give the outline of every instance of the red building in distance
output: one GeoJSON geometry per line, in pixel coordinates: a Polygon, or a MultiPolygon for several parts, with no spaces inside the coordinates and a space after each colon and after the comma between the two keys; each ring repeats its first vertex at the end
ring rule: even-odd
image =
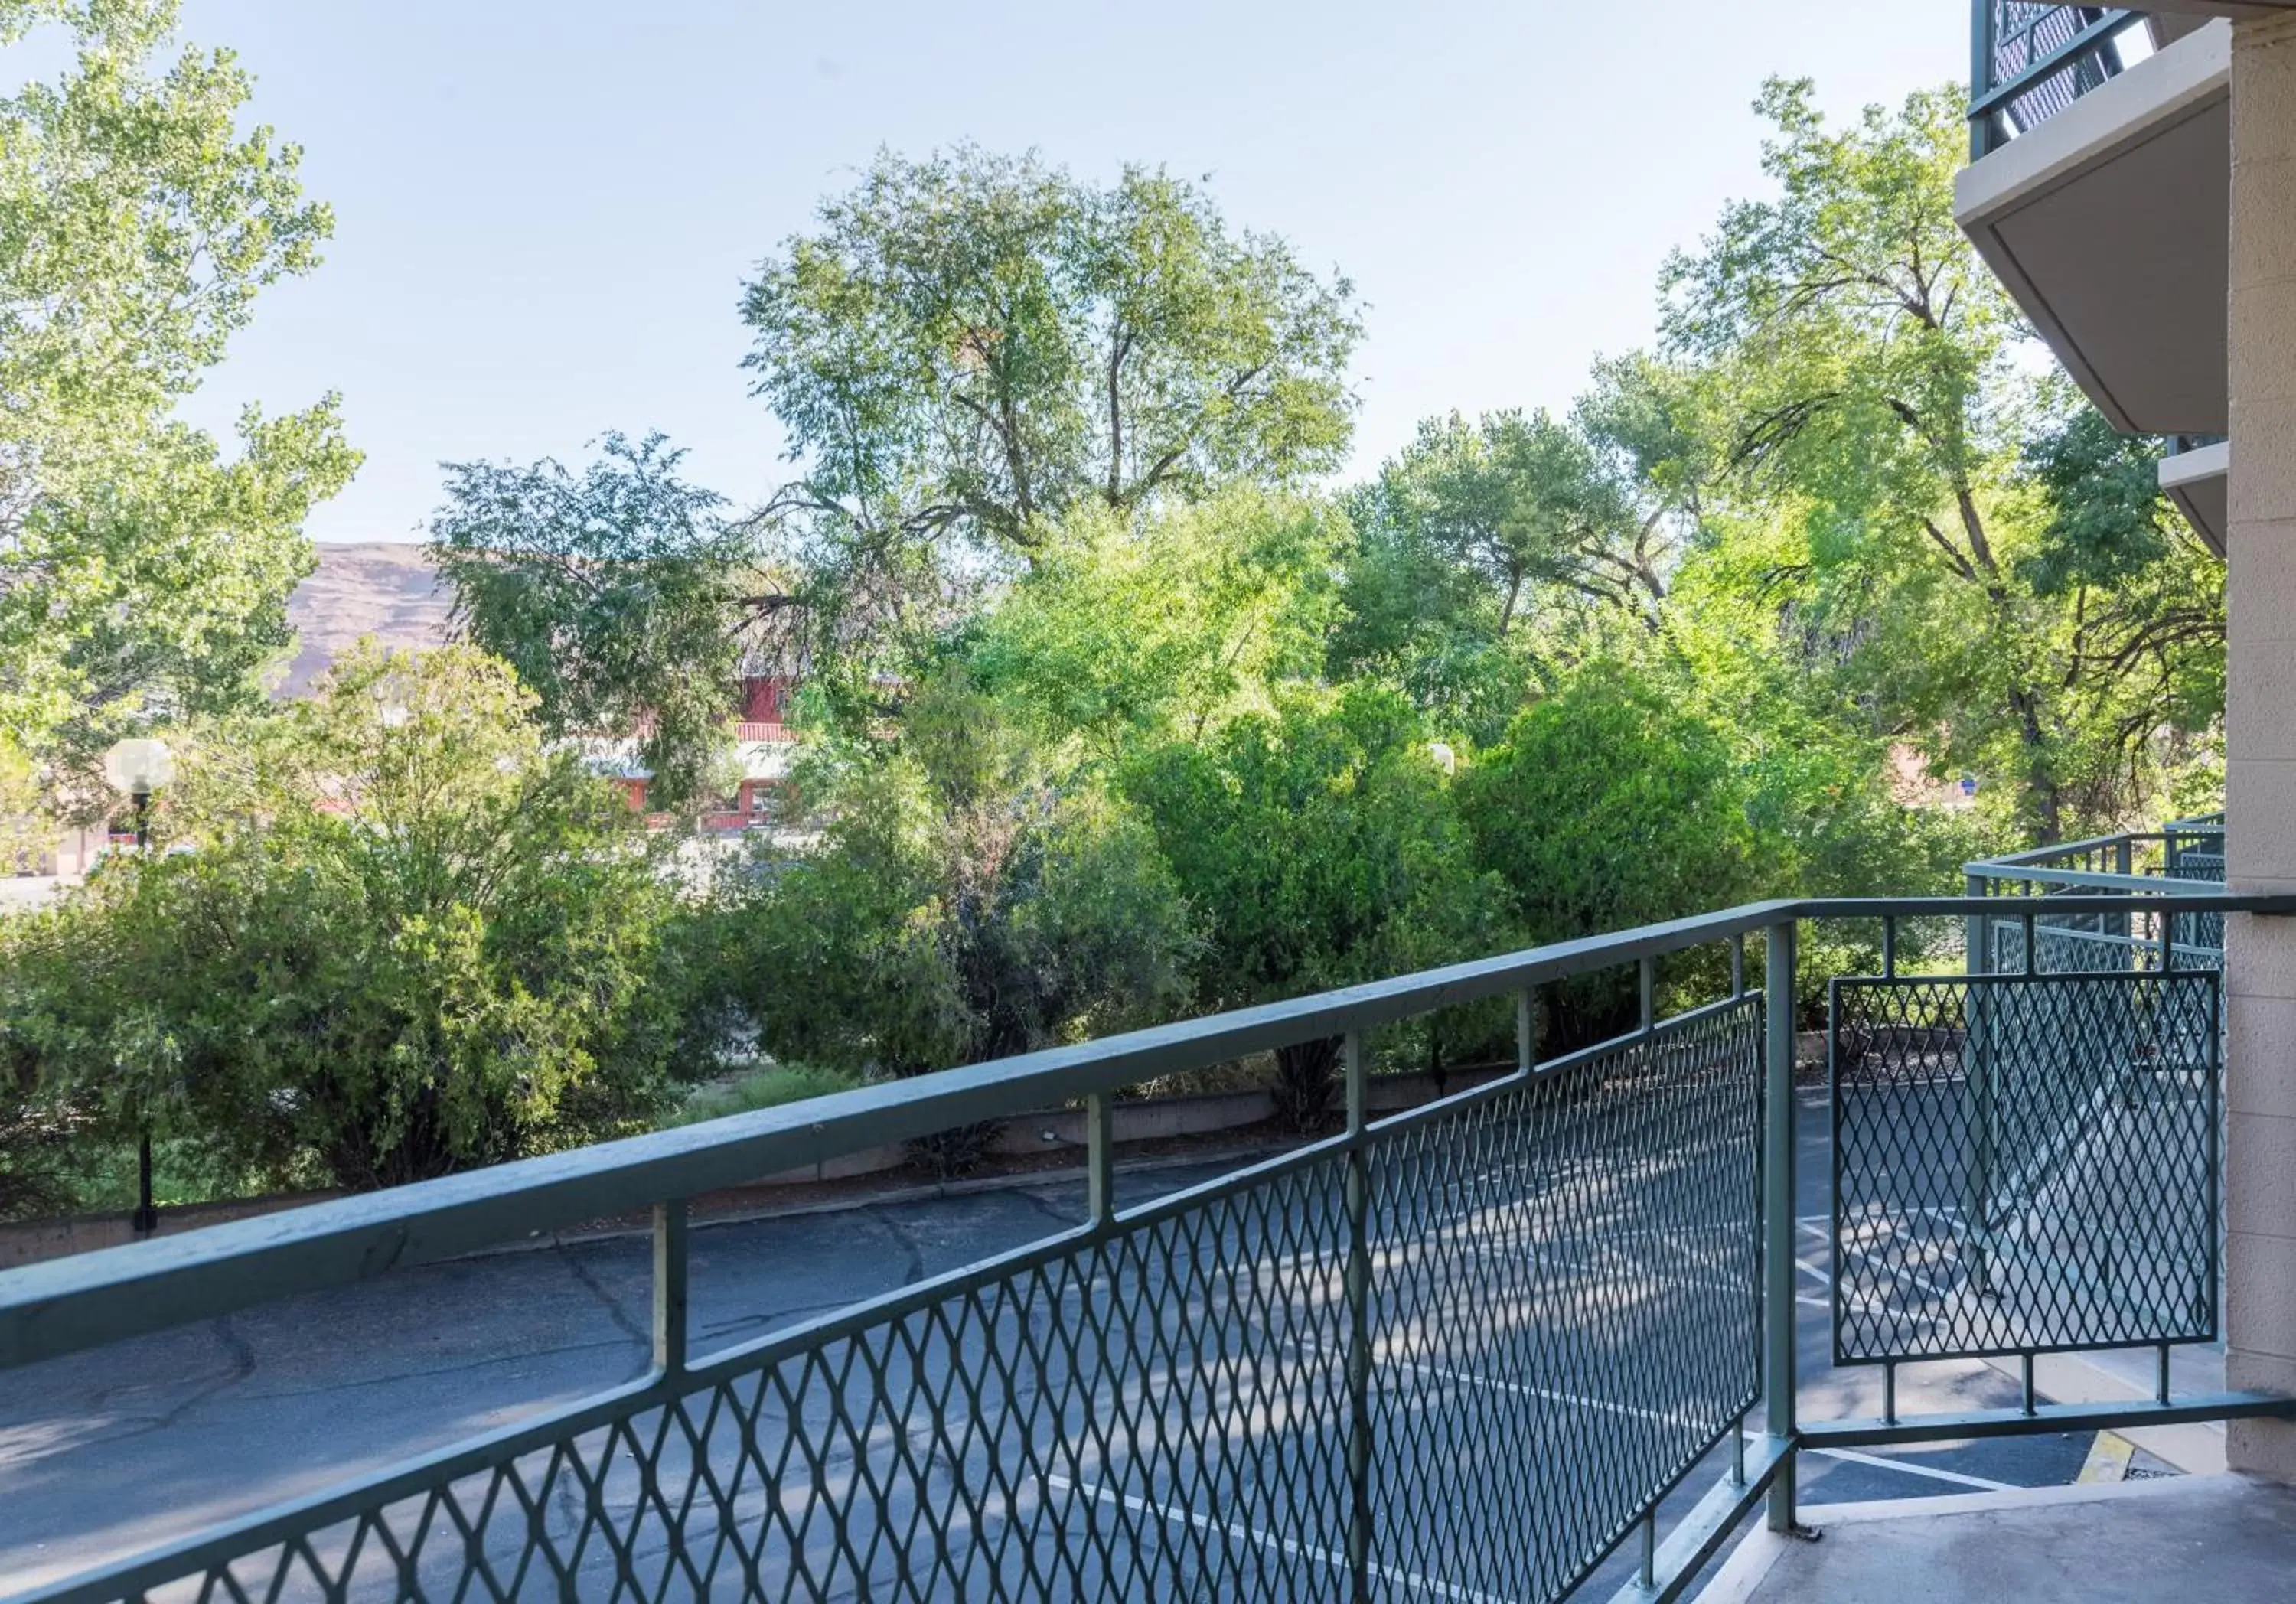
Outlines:
{"type": "MultiPolygon", "coordinates": [[[[783,822],[788,814],[791,794],[788,776],[796,735],[783,722],[796,681],[782,674],[747,674],[741,682],[739,695],[740,719],[733,728],[742,774],[733,794],[713,799],[700,814],[701,827],[713,831],[731,832],[783,822]]],[[[648,812],[651,775],[636,760],[630,742],[611,742],[601,755],[613,766],[611,772],[636,810],[648,812]]]]}

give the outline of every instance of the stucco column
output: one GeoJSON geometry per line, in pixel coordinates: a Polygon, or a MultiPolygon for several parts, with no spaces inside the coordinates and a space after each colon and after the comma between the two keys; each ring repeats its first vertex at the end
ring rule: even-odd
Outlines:
{"type": "MultiPolygon", "coordinates": [[[[2235,22],[2231,71],[2232,135],[2228,394],[2232,442],[2228,536],[2227,877],[2238,889],[2296,891],[2296,16],[2235,22]]],[[[2226,1109],[2227,1379],[2231,1386],[2296,1393],[2296,921],[2234,918],[2226,933],[2226,984],[2229,1014],[2226,1109]]],[[[2228,1430],[2231,1464],[2296,1483],[2296,1423],[2236,1422],[2228,1430]]]]}

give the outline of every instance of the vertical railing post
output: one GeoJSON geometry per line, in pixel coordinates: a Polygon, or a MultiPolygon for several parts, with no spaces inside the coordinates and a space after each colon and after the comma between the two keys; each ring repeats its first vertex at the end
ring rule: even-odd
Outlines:
{"type": "Polygon", "coordinates": [[[1370,1407],[1371,1334],[1370,1181],[1366,1133],[1368,1118],[1368,1065],[1363,1032],[1351,1027],[1343,1042],[1348,1147],[1345,1200],[1349,1240],[1345,1286],[1349,1326],[1347,1366],[1349,1480],[1349,1565],[1351,1604],[1368,1604],[1371,1590],[1373,1424],[1370,1407]]]}
{"type": "MultiPolygon", "coordinates": [[[[1964,921],[1965,973],[1974,976],[1989,972],[1991,965],[1990,915],[1980,912],[1967,915],[1964,921]]],[[[1990,881],[1984,876],[1972,872],[1964,878],[1964,895],[1972,900],[1990,897],[1990,881]]]]}
{"type": "MultiPolygon", "coordinates": [[[[1972,101],[1981,100],[1992,89],[1993,48],[1993,12],[1996,0],[1972,0],[1972,101]]],[[[1971,160],[1976,161],[1989,153],[1988,130],[1992,120],[1990,114],[1971,119],[1971,160]]]]}
{"type": "Polygon", "coordinates": [[[1095,1228],[1105,1228],[1113,1223],[1116,1206],[1113,1169],[1112,1101],[1107,1093],[1088,1094],[1086,1104],[1088,1223],[1095,1228]]]}
{"type": "MultiPolygon", "coordinates": [[[[2125,967],[2132,969],[2142,967],[2136,961],[2136,955],[2128,945],[2134,929],[2131,914],[2126,911],[2105,917],[2107,931],[2123,944],[2120,950],[2125,967]]],[[[2114,872],[2124,880],[2133,876],[2135,866],[2132,844],[2125,836],[2115,844],[2114,872]]],[[[2173,872],[2173,840],[2172,837],[2170,866],[2173,872]]]]}
{"type": "MultiPolygon", "coordinates": [[[[1987,1009],[1987,988],[1978,981],[1993,970],[1990,916],[1980,912],[1967,918],[1965,970],[1971,982],[1965,988],[1963,1052],[1964,1206],[1970,1284],[1981,1293],[1990,1288],[1988,1247],[1991,1207],[1994,1120],[1991,1098],[1992,1057],[1987,1009]]],[[[1986,878],[1970,874],[1964,882],[1967,896],[1982,898],[1990,893],[1986,878]]]]}
{"type": "Polygon", "coordinates": [[[683,1199],[658,1203],[654,1207],[652,1238],[652,1369],[658,1376],[673,1376],[685,1370],[688,1353],[688,1209],[683,1199]]]}
{"type": "MultiPolygon", "coordinates": [[[[1765,1293],[1763,1385],[1767,1432],[1789,1449],[1796,1432],[1797,1350],[1795,1280],[1795,1108],[1793,1088],[1798,928],[1788,921],[1768,927],[1764,985],[1766,1037],[1764,1087],[1763,1252],[1765,1293]]],[[[1768,1526],[1775,1532],[1796,1530],[1796,1461],[1791,1450],[1781,1459],[1768,1494],[1768,1526]]]]}

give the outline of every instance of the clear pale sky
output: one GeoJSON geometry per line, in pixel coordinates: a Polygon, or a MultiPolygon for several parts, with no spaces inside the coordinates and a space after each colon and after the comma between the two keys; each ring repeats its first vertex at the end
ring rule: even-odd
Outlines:
{"type": "Polygon", "coordinates": [[[255,113],[305,148],[307,188],[337,209],[338,235],[312,278],[274,291],[190,414],[222,427],[250,397],[279,411],[340,389],[365,470],[312,526],[320,539],[414,539],[437,498],[441,459],[576,457],[601,430],[662,429],[690,447],[693,476],[742,503],[761,498],[785,472],[772,418],[746,394],[736,299],[745,273],[883,144],[915,153],[963,138],[1044,155],[1095,178],[1134,159],[1204,176],[1232,222],[1284,233],[1309,265],[1345,270],[1368,303],[1356,468],[1371,467],[1430,413],[1570,403],[1591,358],[1651,338],[1655,274],[1669,248],[1695,240],[1726,200],[1759,187],[1753,96],[1767,74],[1810,75],[1834,113],[1966,75],[1968,8],[1963,0],[1483,0],[1482,4],[1185,1],[1124,7],[1077,1],[792,4],[725,0],[184,0],[184,37],[234,47],[258,78],[255,113]]]}

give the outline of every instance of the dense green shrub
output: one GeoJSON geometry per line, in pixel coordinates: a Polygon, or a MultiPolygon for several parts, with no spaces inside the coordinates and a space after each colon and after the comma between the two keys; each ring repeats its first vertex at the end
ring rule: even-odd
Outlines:
{"type": "MultiPolygon", "coordinates": [[[[1503,744],[1484,754],[1460,783],[1461,806],[1480,865],[1504,880],[1522,930],[1535,945],[1574,939],[1726,907],[1759,893],[1784,867],[1749,821],[1751,790],[1723,732],[1622,669],[1583,672],[1568,688],[1516,717],[1503,744]]],[[[1611,971],[1553,987],[1551,1047],[1567,1050],[1612,1035],[1632,1023],[1636,1002],[1632,976],[1611,971]]]]}
{"type": "Polygon", "coordinates": [[[94,1138],[125,1138],[147,1126],[223,1164],[275,1182],[387,1186],[643,1129],[668,1101],[675,1078],[703,1068],[714,1045],[694,1025],[674,892],[624,804],[571,755],[546,748],[530,718],[531,699],[491,659],[457,648],[418,656],[355,653],[313,700],[197,742],[166,821],[162,854],[110,863],[62,906],[6,927],[0,1060],[15,1106],[42,1109],[94,1138]]]}
{"type": "Polygon", "coordinates": [[[761,865],[725,911],[734,986],[775,1057],[867,1073],[908,1075],[1019,1053],[1168,1017],[1186,1003],[1186,962],[1195,940],[1190,918],[1147,828],[1121,803],[1080,784],[1066,790],[1049,783],[982,697],[959,683],[930,689],[912,702],[898,749],[822,782],[831,819],[818,845],[790,861],[761,865]]]}
{"type": "MultiPolygon", "coordinates": [[[[1177,741],[1144,752],[1126,768],[1124,788],[1147,816],[1185,894],[1204,921],[1208,937],[1196,969],[1198,996],[1207,1008],[1238,1008],[1372,979],[1478,954],[1502,944],[1504,888],[1474,872],[1468,839],[1452,806],[1448,776],[1411,705],[1396,692],[1359,685],[1340,693],[1294,692],[1273,714],[1242,716],[1205,744],[1177,741]]],[[[1322,1040],[1278,1052],[1280,1090],[1291,1115],[1305,1126],[1321,1118],[1328,1104],[1338,1043],[1322,1040]]]]}

